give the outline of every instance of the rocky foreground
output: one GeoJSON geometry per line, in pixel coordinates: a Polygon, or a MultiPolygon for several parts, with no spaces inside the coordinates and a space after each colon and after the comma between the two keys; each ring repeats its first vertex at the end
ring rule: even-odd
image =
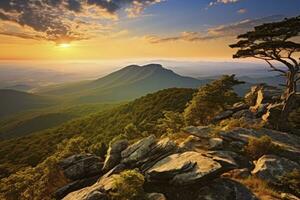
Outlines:
{"type": "MultiPolygon", "coordinates": [[[[131,169],[135,170],[144,176],[145,182],[143,186],[146,193],[145,198],[151,200],[206,200],[248,200],[261,199],[261,197],[237,180],[253,177],[275,185],[287,173],[300,169],[300,138],[295,135],[264,128],[255,129],[238,127],[229,129],[225,127],[218,129],[213,126],[190,126],[184,128],[181,134],[177,136],[163,136],[158,138],[151,135],[133,143],[125,139],[116,140],[110,144],[105,160],[90,154],[75,155],[61,161],[60,166],[66,178],[70,180],[69,184],[56,191],[55,195],[56,199],[73,200],[110,200],[109,194],[114,188],[117,179],[121,172],[131,169]],[[268,136],[277,150],[269,154],[262,155],[254,160],[245,154],[243,150],[250,140],[261,138],[263,136],[268,136]]],[[[252,106],[244,103],[238,103],[214,119],[216,122],[230,118],[242,119],[250,124],[255,124],[265,120],[274,120],[272,113],[276,104],[274,98],[279,92],[272,88],[263,89],[255,87],[248,96],[252,95],[252,106]]],[[[269,197],[263,199],[300,199],[294,195],[283,193],[281,198],[269,197]]]]}

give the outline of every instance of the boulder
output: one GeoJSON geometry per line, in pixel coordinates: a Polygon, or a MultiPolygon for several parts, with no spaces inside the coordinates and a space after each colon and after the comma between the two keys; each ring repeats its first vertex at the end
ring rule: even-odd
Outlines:
{"type": "Polygon", "coordinates": [[[146,196],[146,200],[167,200],[165,196],[163,194],[159,193],[151,193],[144,195],[146,196]]]}
{"type": "Polygon", "coordinates": [[[214,150],[221,149],[223,146],[223,139],[219,138],[210,138],[209,141],[209,149],[214,150]]]}
{"type": "Polygon", "coordinates": [[[254,106],[256,103],[257,98],[257,94],[261,87],[258,85],[254,85],[256,86],[252,86],[249,92],[247,94],[246,93],[244,98],[246,102],[249,106],[254,106]]]}
{"type": "Polygon", "coordinates": [[[177,146],[174,141],[173,141],[168,138],[164,138],[155,144],[149,151],[147,155],[144,159],[142,159],[137,162],[136,161],[135,167],[139,167],[140,168],[142,172],[144,172],[150,168],[157,162],[162,159],[174,153],[178,150],[177,146]]]}
{"type": "Polygon", "coordinates": [[[221,138],[214,138],[216,137],[210,138],[201,138],[191,135],[184,140],[184,141],[179,144],[179,150],[180,152],[191,151],[197,151],[210,150],[214,150],[221,149],[223,145],[223,139],[221,138]]]}
{"type": "Polygon", "coordinates": [[[265,155],[260,158],[259,158],[255,164],[255,167],[251,173],[256,176],[264,180],[273,183],[279,182],[280,176],[286,175],[285,174],[293,171],[294,170],[300,170],[300,165],[293,161],[280,157],[273,155],[265,155]]]}
{"type": "Polygon", "coordinates": [[[271,138],[273,143],[281,147],[281,151],[278,152],[279,155],[283,157],[287,157],[289,159],[297,161],[295,162],[300,162],[298,158],[300,157],[300,139],[299,137],[295,135],[269,129],[262,128],[258,130],[249,129],[243,128],[235,128],[229,131],[223,131],[219,133],[220,137],[225,141],[230,144],[238,142],[242,149],[242,145],[246,145],[248,142],[250,138],[259,138],[263,136],[267,136],[271,138]]]}
{"type": "Polygon", "coordinates": [[[87,178],[75,181],[66,185],[63,187],[58,189],[54,194],[55,198],[57,199],[61,199],[67,195],[68,194],[72,192],[83,188],[89,186],[93,185],[100,177],[101,176],[94,176],[96,177],[87,178]]]}
{"type": "Polygon", "coordinates": [[[68,195],[63,198],[63,200],[91,200],[99,198],[99,200],[106,200],[107,198],[105,194],[107,194],[113,187],[115,179],[114,178],[120,175],[113,175],[109,177],[102,178],[96,182],[96,183],[91,186],[69,193],[68,195]]]}
{"type": "Polygon", "coordinates": [[[107,154],[104,164],[103,169],[103,171],[108,171],[110,170],[120,163],[121,159],[121,152],[127,148],[129,143],[128,140],[124,139],[122,140],[118,140],[112,143],[109,148],[107,154]]]}
{"type": "Polygon", "coordinates": [[[246,103],[247,101],[248,105],[253,106],[249,109],[251,109],[254,111],[256,111],[258,107],[262,104],[267,103],[273,103],[279,100],[283,91],[278,88],[273,86],[271,86],[264,84],[261,84],[251,87],[251,91],[245,95],[246,103]]]}
{"type": "Polygon", "coordinates": [[[235,181],[228,179],[221,178],[213,181],[209,184],[199,189],[197,196],[198,197],[194,199],[209,200],[258,200],[258,198],[247,188],[243,185],[235,181]]]}
{"type": "Polygon", "coordinates": [[[245,110],[241,110],[233,114],[232,117],[236,119],[245,118],[250,118],[250,119],[254,118],[254,114],[249,110],[247,109],[243,109],[245,110]]]}
{"type": "Polygon", "coordinates": [[[59,165],[63,171],[64,174],[68,179],[73,180],[78,180],[84,178],[92,177],[94,176],[101,175],[102,171],[103,163],[101,158],[91,154],[77,154],[79,155],[74,155],[67,158],[59,162],[59,165]]]}
{"type": "Polygon", "coordinates": [[[214,118],[212,121],[215,122],[217,122],[228,118],[232,116],[234,112],[235,111],[229,110],[225,110],[227,111],[222,112],[218,115],[215,117],[214,118]]]}
{"type": "Polygon", "coordinates": [[[122,153],[122,159],[121,163],[128,167],[129,168],[139,168],[143,171],[145,171],[149,168],[153,166],[156,162],[171,154],[176,152],[177,150],[177,146],[174,141],[170,140],[169,138],[165,138],[158,141],[156,139],[154,135],[152,135],[148,137],[141,140],[130,146],[125,150],[122,153]]]}
{"type": "Polygon", "coordinates": [[[150,150],[152,146],[156,144],[156,138],[154,135],[150,135],[150,136],[141,140],[131,145],[123,151],[122,151],[121,155],[122,159],[122,163],[129,166],[133,165],[137,162],[144,158],[150,150]]]}
{"type": "Polygon", "coordinates": [[[164,194],[167,199],[174,200],[258,200],[254,194],[246,187],[240,183],[236,181],[225,178],[218,178],[211,180],[202,184],[196,184],[185,186],[165,186],[161,184],[152,185],[146,188],[146,190],[154,190],[164,194]]]}
{"type": "Polygon", "coordinates": [[[180,153],[171,155],[159,161],[152,167],[146,172],[146,177],[147,181],[152,182],[162,182],[167,183],[173,185],[188,185],[205,181],[210,180],[217,177],[222,173],[231,169],[235,167],[230,162],[226,162],[222,157],[218,162],[216,155],[214,158],[213,156],[209,157],[206,155],[197,152],[191,151],[180,153]]]}
{"type": "Polygon", "coordinates": [[[211,137],[211,133],[212,129],[208,126],[199,126],[197,127],[193,126],[190,126],[183,128],[183,132],[184,132],[191,135],[201,138],[209,138],[211,137]]]}
{"type": "MultiPolygon", "coordinates": [[[[193,151],[197,151],[198,147],[199,149],[199,144],[201,144],[201,143],[201,139],[198,137],[191,135],[187,137],[184,141],[179,144],[179,150],[180,152],[193,151]]],[[[200,147],[201,149],[202,145],[200,147]]]]}

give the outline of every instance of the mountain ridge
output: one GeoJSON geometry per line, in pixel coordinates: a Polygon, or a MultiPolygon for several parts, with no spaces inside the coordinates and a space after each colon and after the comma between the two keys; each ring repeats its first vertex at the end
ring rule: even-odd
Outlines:
{"type": "Polygon", "coordinates": [[[134,65],[130,65],[101,78],[91,81],[60,86],[48,89],[46,88],[40,92],[41,94],[54,95],[54,96],[63,95],[73,101],[82,103],[105,102],[114,102],[130,100],[137,98],[149,93],[168,88],[178,87],[179,88],[196,88],[207,83],[207,81],[179,75],[171,70],[165,68],[159,64],[150,64],[142,66],[134,65]]]}

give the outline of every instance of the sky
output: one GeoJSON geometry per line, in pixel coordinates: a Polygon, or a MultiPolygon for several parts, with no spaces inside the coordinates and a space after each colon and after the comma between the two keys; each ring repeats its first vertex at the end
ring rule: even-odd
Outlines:
{"type": "Polygon", "coordinates": [[[0,60],[97,60],[150,59],[230,59],[234,51],[227,46],[235,41],[236,36],[247,31],[260,24],[281,20],[285,18],[300,15],[300,0],[0,0],[0,60]]]}

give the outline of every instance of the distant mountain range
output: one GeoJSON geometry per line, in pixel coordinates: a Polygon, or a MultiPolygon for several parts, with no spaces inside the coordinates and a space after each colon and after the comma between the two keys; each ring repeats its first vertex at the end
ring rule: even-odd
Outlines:
{"type": "MultiPolygon", "coordinates": [[[[213,80],[218,78],[217,76],[196,78],[182,76],[175,73],[171,70],[165,68],[158,64],[149,64],[144,66],[132,65],[125,67],[106,76],[95,80],[55,85],[42,88],[34,94],[7,89],[0,90],[0,117],[32,109],[47,107],[48,105],[67,103],[67,105],[71,105],[95,103],[111,103],[128,101],[156,91],[168,88],[197,88],[213,80]]],[[[246,76],[242,76],[238,79],[245,81],[247,84],[240,85],[235,88],[236,92],[241,96],[245,94],[253,84],[264,83],[277,86],[280,84],[284,83],[284,77],[276,76],[272,77],[254,78],[246,76]]],[[[24,89],[23,85],[17,85],[15,89],[24,89]]]]}
{"type": "MultiPolygon", "coordinates": [[[[122,102],[127,101],[167,88],[197,88],[220,77],[218,76],[203,77],[198,79],[182,76],[175,73],[171,70],[164,68],[158,64],[143,65],[145,66],[132,65],[125,67],[106,76],[95,80],[56,85],[44,87],[36,93],[29,93],[7,89],[0,90],[0,138],[10,138],[29,134],[41,130],[54,127],[72,119],[79,117],[111,107],[117,102],[122,102]]],[[[241,97],[248,91],[252,85],[259,83],[265,83],[277,86],[285,81],[283,77],[271,77],[255,78],[242,75],[239,79],[247,82],[234,88],[241,97]]],[[[16,85],[15,90],[27,89],[22,85],[16,85]]]]}
{"type": "Polygon", "coordinates": [[[207,80],[201,80],[189,77],[180,76],[172,71],[164,68],[158,64],[143,65],[145,66],[132,65],[128,66],[97,80],[81,82],[72,84],[66,84],[44,88],[37,93],[55,96],[62,96],[67,99],[80,103],[109,102],[113,102],[129,100],[163,89],[176,87],[179,88],[196,88],[207,83],[207,80]]]}

